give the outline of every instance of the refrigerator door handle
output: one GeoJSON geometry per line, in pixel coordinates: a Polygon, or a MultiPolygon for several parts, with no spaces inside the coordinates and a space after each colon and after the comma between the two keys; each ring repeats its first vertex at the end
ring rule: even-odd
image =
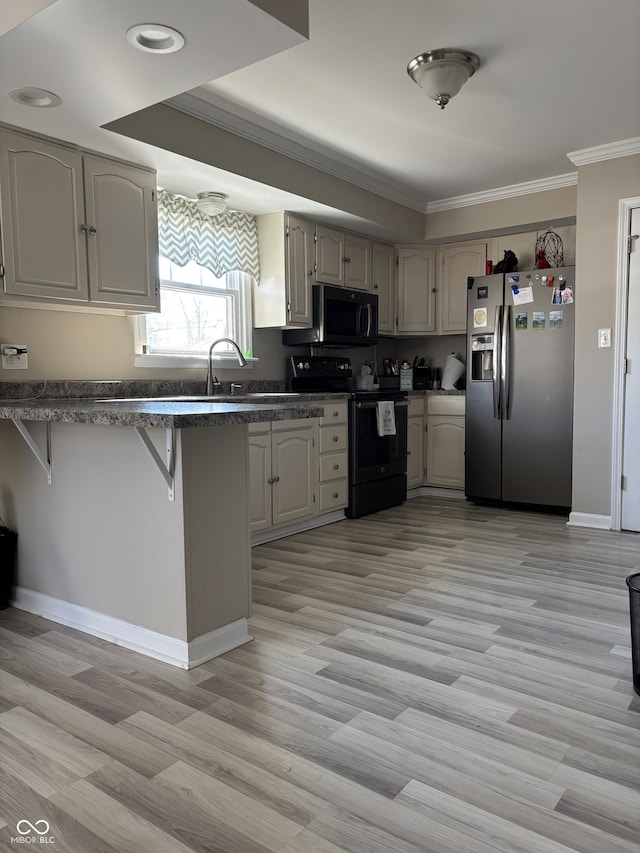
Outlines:
{"type": "Polygon", "coordinates": [[[500,419],[501,415],[501,382],[502,340],[503,306],[497,306],[495,311],[494,330],[494,348],[493,379],[493,410],[495,419],[500,419]]]}
{"type": "Polygon", "coordinates": [[[506,315],[503,320],[503,327],[502,331],[503,335],[501,357],[502,402],[503,412],[503,416],[506,420],[510,418],[511,389],[510,348],[511,344],[510,340],[511,326],[511,305],[507,306],[506,315]]]}

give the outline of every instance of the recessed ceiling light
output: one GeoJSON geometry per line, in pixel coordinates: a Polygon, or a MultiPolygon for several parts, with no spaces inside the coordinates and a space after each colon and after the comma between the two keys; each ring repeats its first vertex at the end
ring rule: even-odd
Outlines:
{"type": "Polygon", "coordinates": [[[156,53],[170,53],[178,51],[183,47],[185,40],[181,33],[174,29],[164,25],[148,23],[144,23],[133,26],[127,31],[126,36],[130,44],[142,51],[156,53]]]}
{"type": "Polygon", "coordinates": [[[9,95],[13,100],[22,105],[33,107],[56,107],[62,103],[61,98],[54,93],[37,87],[20,87],[10,91],[9,95]]]}

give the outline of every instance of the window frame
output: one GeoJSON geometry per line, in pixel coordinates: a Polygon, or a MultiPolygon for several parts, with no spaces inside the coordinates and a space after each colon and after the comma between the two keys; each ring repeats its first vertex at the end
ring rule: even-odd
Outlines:
{"type": "MultiPolygon", "coordinates": [[[[252,325],[251,294],[253,279],[250,275],[241,271],[233,271],[225,274],[225,279],[231,277],[231,283],[236,285],[225,289],[175,280],[159,279],[160,292],[163,287],[180,290],[197,295],[207,291],[226,295],[234,303],[238,327],[231,336],[235,339],[243,353],[252,352],[252,325]]],[[[134,317],[134,363],[136,367],[181,368],[201,368],[207,365],[208,352],[171,352],[147,352],[147,314],[140,314],[134,317]]],[[[229,369],[240,368],[236,353],[214,350],[210,360],[221,369],[229,369]]],[[[251,355],[247,357],[247,366],[245,370],[258,360],[251,355]]],[[[181,268],[167,258],[163,258],[176,270],[181,268]]]]}

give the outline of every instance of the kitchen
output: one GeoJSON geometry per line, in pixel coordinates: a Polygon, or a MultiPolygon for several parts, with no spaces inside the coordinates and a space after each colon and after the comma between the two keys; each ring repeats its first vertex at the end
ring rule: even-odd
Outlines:
{"type": "MultiPolygon", "coordinates": [[[[349,232],[367,233],[378,241],[407,246],[421,244],[425,238],[435,246],[482,241],[487,244],[486,257],[497,261],[506,247],[515,250],[526,269],[526,251],[532,252],[538,232],[549,227],[571,229],[575,220],[575,258],[582,295],[577,322],[581,330],[576,339],[574,486],[576,520],[603,527],[612,514],[611,461],[615,439],[611,424],[613,351],[595,347],[597,328],[616,328],[614,274],[619,241],[617,230],[619,200],[638,194],[639,158],[637,149],[620,148],[617,156],[582,158],[577,173],[563,185],[541,186],[525,195],[494,200],[476,198],[476,203],[417,215],[378,198],[369,198],[373,220],[370,230],[356,227],[357,221],[349,222],[349,232]],[[380,218],[389,223],[400,214],[402,222],[401,234],[381,233],[380,218]]],[[[25,343],[35,357],[23,375],[38,388],[43,379],[43,364],[49,380],[157,380],[157,370],[132,367],[133,335],[131,320],[123,316],[3,307],[0,313],[0,341],[25,343]]],[[[165,134],[167,109],[174,120],[168,143],[186,157],[211,147],[202,141],[211,136],[219,143],[221,132],[208,126],[193,131],[194,118],[166,106],[151,108],[131,134],[154,133],[154,116],[162,114],[165,134]]],[[[411,335],[388,342],[388,351],[378,344],[377,362],[386,357],[413,360],[418,353],[443,366],[448,352],[460,352],[460,336],[432,335],[420,339],[420,351],[411,335]]],[[[285,360],[278,330],[256,329],[252,349],[259,357],[250,374],[255,381],[285,380],[285,360]]],[[[326,181],[356,217],[362,215],[364,190],[334,178],[326,181]]],[[[202,382],[203,369],[171,370],[163,371],[163,379],[202,382]]],[[[275,655],[280,629],[271,623],[259,625],[269,647],[269,631],[275,655]]],[[[239,369],[222,369],[218,373],[225,382],[243,382],[239,369]]],[[[299,185],[313,183],[313,169],[298,168],[299,185]]],[[[265,575],[266,583],[287,558],[282,555],[265,575]]],[[[261,152],[268,172],[275,162],[273,152],[261,152]]],[[[330,552],[312,560],[315,566],[332,559],[330,552]]],[[[470,82],[444,115],[468,94],[470,82]]],[[[277,587],[268,594],[261,587],[260,596],[279,598],[277,587]]],[[[357,534],[354,541],[366,552],[368,544],[357,534]]],[[[221,664],[215,675],[223,683],[225,670],[221,664]]],[[[346,560],[351,546],[343,545],[340,556],[346,560]]],[[[564,233],[566,247],[572,246],[570,231],[564,233]]],[[[331,216],[318,219],[336,227],[331,216]]],[[[373,358],[369,352],[351,358],[373,358]]],[[[374,525],[364,527],[374,536],[374,525]]],[[[10,123],[22,128],[24,124],[15,120],[10,123]]],[[[100,152],[100,145],[87,146],[100,152]]],[[[269,551],[259,560],[269,560],[269,551]]],[[[233,151],[224,155],[233,160],[233,151]]],[[[297,849],[304,849],[302,838],[297,849]]]]}

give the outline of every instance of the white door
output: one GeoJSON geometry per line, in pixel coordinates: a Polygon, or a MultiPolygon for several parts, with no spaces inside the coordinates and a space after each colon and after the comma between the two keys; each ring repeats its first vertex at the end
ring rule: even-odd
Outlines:
{"type": "MultiPolygon", "coordinates": [[[[632,250],[629,259],[628,304],[627,310],[626,355],[628,370],[625,376],[622,473],[625,486],[622,491],[621,512],[621,526],[623,530],[640,531],[640,339],[640,250],[640,236],[630,241],[632,250]]],[[[631,211],[631,235],[640,235],[640,212],[640,207],[631,211]]]]}

